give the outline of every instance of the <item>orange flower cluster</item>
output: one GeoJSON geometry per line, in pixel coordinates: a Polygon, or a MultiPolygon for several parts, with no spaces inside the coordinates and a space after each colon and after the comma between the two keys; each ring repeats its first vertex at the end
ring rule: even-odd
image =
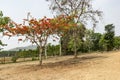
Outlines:
{"type": "Polygon", "coordinates": [[[74,20],[73,16],[69,16],[61,15],[60,16],[53,18],[52,19],[48,18],[45,17],[39,20],[33,18],[29,20],[28,19],[24,19],[24,22],[27,22],[27,24],[18,24],[14,22],[9,23],[13,25],[13,27],[6,26],[7,32],[4,33],[4,35],[10,36],[10,37],[14,35],[21,35],[25,36],[23,35],[32,36],[36,36],[34,35],[38,36],[41,35],[48,36],[54,34],[56,34],[57,31],[65,31],[71,28],[72,27],[76,26],[75,22],[74,24],[74,20]]]}
{"type": "Polygon", "coordinates": [[[74,21],[74,16],[71,16],[61,15],[57,17],[52,19],[51,24],[54,31],[54,28],[56,32],[62,32],[70,30],[69,29],[77,26],[74,21]]]}

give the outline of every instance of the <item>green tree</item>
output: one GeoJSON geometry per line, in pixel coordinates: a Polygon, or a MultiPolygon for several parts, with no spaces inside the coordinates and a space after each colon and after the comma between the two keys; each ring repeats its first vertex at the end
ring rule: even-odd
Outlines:
{"type": "Polygon", "coordinates": [[[99,50],[99,42],[101,38],[101,35],[103,34],[97,33],[96,33],[92,30],[87,30],[86,34],[86,38],[87,42],[89,45],[88,45],[91,51],[95,51],[99,50]]]}
{"type": "MultiPolygon", "coordinates": [[[[77,33],[76,37],[76,41],[75,42],[74,39],[75,37],[70,35],[69,34],[70,38],[68,42],[68,50],[73,51],[74,51],[75,45],[75,43],[74,42],[78,43],[76,45],[76,49],[77,51],[81,49],[79,48],[82,48],[84,40],[86,28],[84,28],[86,27],[82,24],[80,22],[78,27],[76,27],[76,33],[77,33]]],[[[75,32],[71,31],[71,35],[72,34],[75,32]]],[[[75,55],[77,55],[76,53],[75,55]]]]}
{"type": "Polygon", "coordinates": [[[59,55],[59,49],[60,45],[52,45],[49,43],[47,47],[48,47],[47,51],[49,56],[54,56],[59,55]]]}
{"type": "Polygon", "coordinates": [[[105,26],[105,33],[102,37],[100,41],[100,45],[102,46],[104,50],[109,51],[113,49],[114,47],[114,34],[115,36],[114,32],[115,34],[114,28],[115,30],[115,26],[112,25],[114,24],[109,24],[105,26]]]}
{"type": "MultiPolygon", "coordinates": [[[[93,0],[46,0],[51,2],[50,9],[55,12],[57,13],[57,15],[63,14],[66,15],[72,15],[77,17],[72,20],[79,26],[79,23],[81,23],[85,25],[86,23],[87,25],[88,20],[91,21],[91,22],[93,25],[94,28],[97,22],[98,22],[98,18],[96,17],[101,16],[101,13],[103,12],[96,10],[95,11],[92,7],[91,1],[93,0]]],[[[78,47],[77,42],[78,42],[77,39],[77,32],[76,30],[78,29],[74,28],[73,29],[73,35],[71,35],[75,38],[73,38],[74,44],[73,43],[74,47],[74,57],[77,57],[77,45],[78,47]]]]}
{"type": "Polygon", "coordinates": [[[120,49],[120,36],[115,36],[114,39],[114,49],[120,49]]]}
{"type": "Polygon", "coordinates": [[[101,39],[99,41],[99,45],[100,51],[108,50],[107,49],[107,48],[104,37],[105,35],[104,33],[101,37],[101,39]]]}
{"type": "Polygon", "coordinates": [[[113,49],[114,47],[114,39],[115,27],[113,24],[109,24],[105,26],[105,30],[106,32],[104,37],[107,48],[107,51],[109,51],[113,49]]]}
{"type": "Polygon", "coordinates": [[[93,30],[91,30],[87,29],[85,35],[85,43],[86,47],[88,50],[89,53],[92,49],[93,45],[93,40],[92,42],[93,39],[92,38],[93,32],[94,34],[93,30]]]}
{"type": "Polygon", "coordinates": [[[99,41],[100,41],[102,35],[99,33],[93,33],[92,37],[93,47],[92,49],[95,51],[99,50],[100,49],[99,45],[99,41]]]}

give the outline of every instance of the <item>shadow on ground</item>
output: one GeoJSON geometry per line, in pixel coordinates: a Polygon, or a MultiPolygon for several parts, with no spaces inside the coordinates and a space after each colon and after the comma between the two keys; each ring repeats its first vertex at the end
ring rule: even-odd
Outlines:
{"type": "Polygon", "coordinates": [[[66,66],[79,64],[83,63],[88,60],[96,59],[97,57],[99,59],[108,58],[104,56],[82,56],[84,57],[71,58],[70,58],[66,60],[61,61],[53,63],[48,63],[41,65],[44,67],[52,68],[60,66],[63,67],[61,66],[66,66]]]}
{"type": "Polygon", "coordinates": [[[62,68],[67,68],[73,66],[79,65],[80,63],[80,66],[84,64],[85,65],[89,63],[95,59],[103,59],[108,57],[102,56],[97,56],[93,55],[95,56],[84,56],[76,58],[70,58],[66,60],[61,61],[53,63],[44,63],[42,66],[42,67],[38,65],[25,65],[23,68],[24,71],[25,69],[28,70],[33,70],[34,71],[42,69],[53,68],[59,68],[57,67],[62,68]]]}

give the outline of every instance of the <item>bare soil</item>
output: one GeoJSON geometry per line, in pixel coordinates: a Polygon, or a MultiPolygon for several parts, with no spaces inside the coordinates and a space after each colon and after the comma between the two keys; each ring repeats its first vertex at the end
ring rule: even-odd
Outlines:
{"type": "Polygon", "coordinates": [[[0,64],[0,80],[120,80],[120,51],[112,52],[96,53],[81,55],[76,59],[73,58],[73,56],[67,56],[51,58],[43,61],[43,65],[41,68],[38,61],[26,62],[19,63],[5,64],[0,64]]]}

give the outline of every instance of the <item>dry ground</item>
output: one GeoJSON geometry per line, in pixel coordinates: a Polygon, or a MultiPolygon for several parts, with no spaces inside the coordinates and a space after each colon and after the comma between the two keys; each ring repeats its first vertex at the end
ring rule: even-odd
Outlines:
{"type": "Polygon", "coordinates": [[[44,64],[43,64],[42,68],[38,66],[39,61],[27,62],[20,63],[6,64],[0,64],[0,80],[120,80],[120,51],[115,51],[117,52],[111,52],[103,54],[99,54],[93,53],[95,54],[90,54],[80,55],[77,59],[73,59],[72,56],[59,57],[46,60],[44,60],[44,64]]]}

